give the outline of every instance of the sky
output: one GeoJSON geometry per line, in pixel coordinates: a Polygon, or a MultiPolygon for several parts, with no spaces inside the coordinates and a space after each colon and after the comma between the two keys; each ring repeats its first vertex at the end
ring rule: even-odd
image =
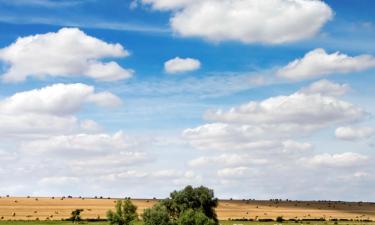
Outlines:
{"type": "Polygon", "coordinates": [[[164,198],[173,190],[180,189],[187,185],[204,186],[214,189],[217,197],[222,198],[375,201],[375,167],[373,163],[375,156],[375,85],[375,2],[370,0],[107,0],[0,0],[0,195],[27,196],[99,196],[149,198],[164,198]]]}

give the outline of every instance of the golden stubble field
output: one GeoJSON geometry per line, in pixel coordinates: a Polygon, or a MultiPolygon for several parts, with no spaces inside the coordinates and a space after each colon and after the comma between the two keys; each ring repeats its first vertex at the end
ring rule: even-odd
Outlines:
{"type": "MultiPolygon", "coordinates": [[[[217,210],[218,217],[222,220],[247,218],[248,219],[274,219],[278,216],[282,216],[286,219],[310,219],[319,218],[332,219],[375,220],[375,203],[341,202],[292,201],[284,201],[280,202],[268,201],[242,200],[220,200],[217,210]]],[[[0,219],[5,220],[59,220],[68,218],[72,210],[77,209],[83,209],[82,218],[104,219],[108,209],[113,209],[116,199],[75,198],[70,198],[32,197],[28,198],[12,197],[0,197],[0,219]]],[[[159,200],[132,199],[133,203],[138,206],[138,213],[142,214],[144,208],[150,207],[159,200]]]]}

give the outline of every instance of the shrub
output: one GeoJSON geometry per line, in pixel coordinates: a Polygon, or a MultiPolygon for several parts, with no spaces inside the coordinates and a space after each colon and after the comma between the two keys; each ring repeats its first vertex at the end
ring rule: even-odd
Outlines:
{"type": "Polygon", "coordinates": [[[276,222],[282,223],[284,220],[282,216],[278,216],[276,219],[276,222]]]}
{"type": "Polygon", "coordinates": [[[73,223],[78,222],[82,220],[81,218],[81,215],[80,215],[82,211],[85,211],[82,209],[77,209],[71,212],[71,217],[68,219],[71,220],[73,223]]]}
{"type": "Polygon", "coordinates": [[[136,212],[137,207],[128,199],[123,201],[120,200],[116,202],[115,212],[114,213],[111,209],[107,212],[107,216],[108,220],[111,225],[129,225],[131,224],[138,219],[138,216],[136,212]]]}
{"type": "Polygon", "coordinates": [[[212,219],[208,217],[201,211],[194,211],[193,209],[189,209],[185,211],[184,211],[178,219],[177,222],[178,225],[215,225],[218,223],[212,219]]]}
{"type": "Polygon", "coordinates": [[[143,216],[144,225],[171,225],[172,223],[169,217],[169,215],[168,211],[166,207],[160,204],[156,204],[151,208],[145,209],[142,218],[143,216]]]}

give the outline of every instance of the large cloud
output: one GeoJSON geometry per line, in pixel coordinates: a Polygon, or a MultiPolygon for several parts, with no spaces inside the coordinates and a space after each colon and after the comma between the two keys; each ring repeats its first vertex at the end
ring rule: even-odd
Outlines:
{"type": "Polygon", "coordinates": [[[273,97],[257,102],[253,101],[227,110],[213,110],[206,112],[205,118],[212,122],[193,128],[187,129],[183,132],[183,136],[188,139],[193,146],[199,149],[206,149],[226,151],[232,151],[245,150],[255,152],[261,151],[291,153],[301,151],[312,148],[311,144],[294,140],[296,138],[300,138],[320,129],[340,124],[345,124],[363,119],[367,114],[363,109],[351,103],[338,99],[334,95],[342,94],[349,87],[326,81],[319,81],[297,92],[287,96],[279,96],[273,97]]]}
{"type": "Polygon", "coordinates": [[[115,57],[125,57],[130,54],[119,44],[110,44],[88,35],[76,28],[63,28],[54,34],[54,32],[19,38],[12,44],[0,50],[0,60],[4,62],[8,68],[2,77],[5,82],[19,82],[23,81],[29,77],[34,77],[41,78],[47,76],[86,76],[95,79],[105,81],[113,81],[132,77],[133,71],[129,69],[125,69],[115,62],[111,61],[107,62],[100,61],[101,59],[115,57]]]}
{"type": "Polygon", "coordinates": [[[250,1],[242,0],[180,0],[176,1],[164,0],[141,0],[143,4],[151,4],[154,9],[161,10],[172,10],[173,14],[170,20],[170,24],[172,28],[177,34],[187,37],[199,37],[216,42],[230,40],[240,41],[246,43],[260,42],[265,43],[277,44],[299,40],[311,37],[318,33],[322,26],[333,17],[333,13],[330,7],[320,0],[254,0],[250,1]]]}
{"type": "Polygon", "coordinates": [[[371,68],[375,68],[375,58],[370,55],[361,55],[352,57],[338,52],[333,53],[329,54],[323,49],[319,48],[311,51],[306,54],[303,58],[294,60],[284,67],[279,70],[277,74],[281,77],[284,77],[291,80],[298,80],[309,79],[317,77],[326,76],[333,74],[354,72],[361,71],[371,68]]]}
{"type": "Polygon", "coordinates": [[[93,120],[80,120],[73,115],[80,110],[82,106],[88,103],[92,103],[100,106],[109,107],[117,106],[122,103],[120,98],[108,92],[95,92],[94,87],[78,83],[76,84],[56,84],[42,88],[17,93],[0,101],[0,127],[3,134],[7,135],[29,134],[31,135],[41,133],[49,134],[52,133],[64,133],[77,132],[80,130],[95,130],[99,127],[93,120]]]}
{"type": "MultiPolygon", "coordinates": [[[[367,190],[366,187],[373,181],[369,181],[365,184],[358,178],[364,174],[369,174],[374,170],[369,164],[371,157],[363,153],[350,152],[344,149],[340,152],[332,153],[334,144],[319,143],[321,135],[331,131],[337,124],[343,125],[366,118],[366,113],[359,107],[351,103],[337,98],[350,89],[348,85],[334,83],[326,80],[322,80],[305,87],[290,95],[272,97],[261,101],[255,101],[225,110],[219,110],[209,111],[205,116],[210,122],[184,131],[183,135],[194,148],[207,155],[197,157],[187,163],[192,168],[199,168],[206,171],[206,177],[216,177],[219,188],[228,189],[229,194],[232,187],[240,187],[245,181],[246,189],[250,187],[263,193],[275,193],[279,196],[294,196],[298,198],[308,195],[315,194],[314,190],[324,190],[339,197],[349,189],[359,189],[367,190]],[[327,187],[337,184],[348,176],[353,178],[359,187],[352,187],[338,192],[327,187]],[[284,195],[287,189],[288,194],[284,195]]],[[[271,197],[276,194],[265,195],[271,197]]],[[[332,198],[325,196],[322,198],[332,198]]]]}
{"type": "Polygon", "coordinates": [[[288,124],[305,125],[313,127],[318,127],[338,122],[347,122],[354,121],[363,117],[365,113],[362,109],[348,102],[340,100],[334,97],[317,94],[307,94],[298,92],[288,96],[280,96],[274,97],[258,102],[253,101],[226,111],[220,110],[206,112],[205,119],[223,122],[253,124],[288,124]]]}

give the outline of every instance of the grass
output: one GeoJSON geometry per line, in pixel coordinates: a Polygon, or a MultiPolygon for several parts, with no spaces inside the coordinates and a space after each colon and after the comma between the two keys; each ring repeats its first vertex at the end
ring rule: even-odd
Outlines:
{"type": "MultiPolygon", "coordinates": [[[[375,222],[355,222],[357,221],[351,222],[353,221],[347,222],[338,222],[336,223],[332,221],[328,222],[325,221],[321,222],[302,222],[298,223],[292,222],[285,222],[281,223],[273,222],[264,222],[244,221],[220,221],[220,225],[338,225],[371,225],[375,225],[375,222]]],[[[72,225],[73,223],[69,221],[0,221],[0,225],[72,225]]],[[[100,221],[102,222],[83,222],[78,224],[78,225],[82,224],[83,225],[108,225],[108,222],[104,221],[100,221]]],[[[135,225],[142,225],[141,221],[135,223],[135,225]]]]}

